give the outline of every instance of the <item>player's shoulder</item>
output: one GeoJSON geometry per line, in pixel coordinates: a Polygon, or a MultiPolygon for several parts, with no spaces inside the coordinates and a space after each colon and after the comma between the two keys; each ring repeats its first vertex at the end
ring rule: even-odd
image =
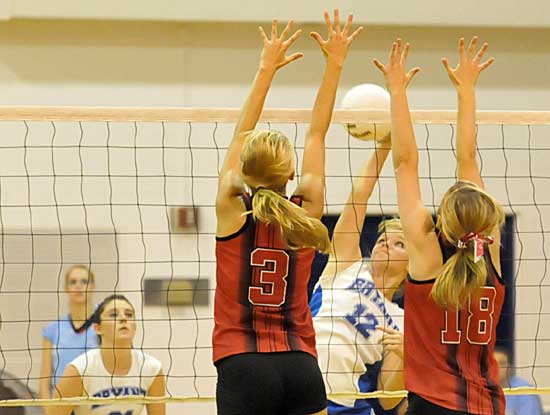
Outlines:
{"type": "Polygon", "coordinates": [[[347,267],[342,267],[330,266],[333,264],[328,264],[321,276],[319,280],[319,283],[328,287],[334,287],[334,284],[341,285],[356,283],[360,285],[369,281],[373,281],[368,265],[365,261],[360,260],[351,264],[347,267]]]}
{"type": "Polygon", "coordinates": [[[522,387],[526,387],[533,386],[525,379],[521,378],[517,376],[513,376],[510,380],[510,387],[513,388],[522,387]]]}
{"type": "Polygon", "coordinates": [[[59,333],[65,330],[67,325],[69,324],[69,320],[68,316],[63,316],[58,319],[47,324],[43,329],[42,333],[44,338],[45,337],[52,342],[56,342],[55,337],[59,336],[59,333]]]}
{"type": "Polygon", "coordinates": [[[140,372],[144,376],[156,376],[160,371],[162,367],[160,360],[153,356],[142,351],[143,350],[132,349],[132,357],[136,362],[139,368],[140,372]]]}
{"type": "Polygon", "coordinates": [[[101,361],[101,353],[100,349],[91,349],[75,358],[70,364],[76,368],[80,372],[78,373],[84,374],[84,372],[92,370],[98,366],[101,361]]]}
{"type": "Polygon", "coordinates": [[[386,307],[391,316],[403,316],[404,314],[404,309],[402,308],[396,303],[392,301],[387,301],[386,303],[386,307]]]}

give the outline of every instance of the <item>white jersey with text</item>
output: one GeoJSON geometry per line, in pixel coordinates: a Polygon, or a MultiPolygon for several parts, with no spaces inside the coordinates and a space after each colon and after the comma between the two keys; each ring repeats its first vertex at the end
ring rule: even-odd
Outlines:
{"type": "MultiPolygon", "coordinates": [[[[369,367],[381,361],[383,356],[382,333],[376,326],[385,326],[402,331],[404,312],[398,305],[385,298],[375,286],[366,262],[359,261],[336,275],[322,275],[315,287],[310,303],[316,334],[319,365],[326,384],[327,394],[367,392],[376,390],[376,386],[364,381],[369,367]]],[[[344,398],[331,398],[331,401],[344,406],[353,406],[356,399],[344,398]]]]}
{"type": "MultiPolygon", "coordinates": [[[[71,362],[81,375],[84,389],[83,396],[108,398],[127,396],[146,396],[149,388],[161,370],[161,362],[155,358],[138,350],[132,350],[132,366],[126,375],[112,375],[104,367],[100,349],[94,349],[80,356],[71,362]]],[[[75,415],[140,415],[146,404],[136,403],[125,404],[89,405],[83,405],[75,408],[75,415]]]]}

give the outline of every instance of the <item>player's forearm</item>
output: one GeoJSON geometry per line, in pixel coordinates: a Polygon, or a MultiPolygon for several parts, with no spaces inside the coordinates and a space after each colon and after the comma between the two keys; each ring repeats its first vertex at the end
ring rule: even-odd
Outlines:
{"type": "MultiPolygon", "coordinates": [[[[378,380],[378,390],[390,391],[405,390],[403,371],[403,358],[394,352],[389,352],[384,357],[378,380]]],[[[380,398],[380,404],[385,410],[393,408],[398,405],[402,398],[380,398]]]]}
{"type": "Polygon", "coordinates": [[[415,139],[409,108],[408,101],[405,89],[400,89],[396,91],[391,91],[391,115],[392,153],[394,168],[396,170],[405,165],[416,167],[418,164],[418,151],[415,139]]]}
{"type": "MultiPolygon", "coordinates": [[[[50,382],[51,380],[49,375],[44,376],[41,372],[41,378],[39,381],[39,399],[51,399],[50,385],[51,386],[50,382]]],[[[44,406],[43,411],[44,415],[56,415],[55,407],[48,406],[44,406]]]]}
{"type": "Polygon", "coordinates": [[[461,163],[470,163],[476,159],[476,104],[475,91],[473,86],[457,88],[458,102],[457,133],[457,156],[459,175],[460,176],[461,163]]]}
{"type": "Polygon", "coordinates": [[[245,136],[241,133],[252,130],[255,128],[260,116],[275,72],[275,68],[264,67],[260,67],[256,74],[251,91],[243,107],[235,129],[233,139],[229,146],[220,174],[220,180],[224,178],[227,172],[233,169],[237,168],[242,148],[244,144],[245,136]]]}
{"type": "Polygon", "coordinates": [[[39,398],[42,399],[49,399],[51,398],[50,385],[50,377],[44,377],[39,380],[39,398]]]}
{"type": "Polygon", "coordinates": [[[337,232],[345,233],[361,231],[367,210],[368,201],[375,187],[381,171],[390,151],[389,147],[387,148],[377,148],[371,155],[354,181],[352,187],[352,191],[348,199],[341,215],[335,227],[335,236],[337,232]]]}
{"type": "Polygon", "coordinates": [[[332,116],[337,89],[343,66],[343,64],[334,60],[329,58],[326,64],[322,82],[318,91],[312,112],[312,117],[309,129],[308,136],[317,137],[324,140],[329,127],[332,116]]]}
{"type": "MultiPolygon", "coordinates": [[[[348,203],[357,203],[365,205],[372,194],[384,165],[385,162],[389,154],[390,150],[389,143],[388,146],[383,148],[376,148],[369,158],[367,162],[364,166],[359,175],[354,181],[353,186],[353,192],[348,201],[348,203]]],[[[379,147],[381,144],[377,144],[379,147]]]]}
{"type": "Polygon", "coordinates": [[[237,138],[244,132],[252,130],[256,127],[258,121],[264,106],[267,95],[277,68],[270,66],[263,66],[261,65],[257,72],[249,95],[242,109],[241,114],[236,126],[234,137],[237,138]]]}

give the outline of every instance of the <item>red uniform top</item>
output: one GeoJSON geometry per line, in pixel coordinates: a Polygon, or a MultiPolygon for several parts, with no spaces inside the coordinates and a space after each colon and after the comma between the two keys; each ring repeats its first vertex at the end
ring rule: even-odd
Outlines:
{"type": "MultiPolygon", "coordinates": [[[[430,294],[435,280],[417,281],[408,278],[405,290],[405,310],[404,369],[406,389],[435,404],[453,410],[482,415],[505,415],[505,398],[499,382],[498,365],[493,355],[496,338],[496,329],[504,300],[505,284],[494,268],[487,246],[484,256],[488,272],[487,283],[478,298],[471,298],[462,310],[456,311],[445,311],[436,304],[430,294]]],[[[453,247],[442,245],[444,261],[452,254],[453,247]]]]}
{"type": "MultiPolygon", "coordinates": [[[[308,303],[307,285],[310,278],[311,266],[315,253],[313,249],[289,250],[283,241],[278,226],[254,221],[250,213],[245,223],[239,231],[227,237],[217,238],[216,247],[216,256],[217,264],[214,314],[215,324],[213,335],[213,362],[232,355],[251,352],[269,353],[273,352],[304,351],[316,357],[315,333],[308,303]]],[[[248,210],[251,210],[251,195],[243,194],[243,200],[248,210]]],[[[301,198],[295,196],[290,199],[301,206],[301,198]]]]}

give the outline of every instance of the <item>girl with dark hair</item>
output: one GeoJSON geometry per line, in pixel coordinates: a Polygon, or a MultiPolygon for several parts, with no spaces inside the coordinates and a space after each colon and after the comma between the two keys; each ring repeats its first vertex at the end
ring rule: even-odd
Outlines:
{"type": "MultiPolygon", "coordinates": [[[[98,306],[92,317],[93,325],[100,339],[100,347],[80,356],[68,365],[56,388],[55,398],[84,397],[82,396],[109,398],[125,396],[152,396],[161,397],[165,395],[165,381],[160,361],[149,355],[132,347],[132,343],[136,332],[135,309],[126,297],[116,294],[108,297],[98,306]]],[[[141,414],[145,406],[149,415],[165,415],[165,403],[144,404],[138,403],[117,403],[117,404],[70,406],[59,406],[53,410],[52,415],[69,415],[73,409],[76,415],[107,415],[115,413],[135,415],[141,414]]]]}

